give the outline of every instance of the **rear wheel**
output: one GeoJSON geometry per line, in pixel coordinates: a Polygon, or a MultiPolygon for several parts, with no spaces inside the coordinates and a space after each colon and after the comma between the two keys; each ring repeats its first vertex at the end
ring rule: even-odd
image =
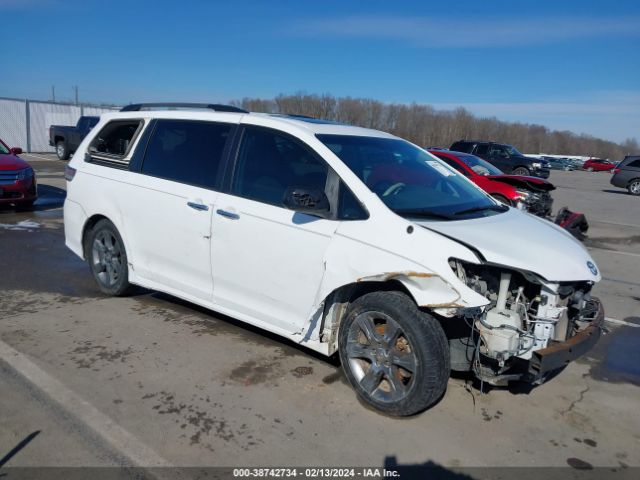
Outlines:
{"type": "Polygon", "coordinates": [[[629,193],[636,196],[640,196],[640,179],[635,179],[630,182],[630,183],[627,188],[629,193]]]}
{"type": "Polygon", "coordinates": [[[66,142],[64,141],[58,141],[56,144],[56,153],[59,159],[61,160],[65,160],[69,159],[70,153],[66,142]]]}
{"type": "Polygon", "coordinates": [[[588,172],[592,172],[594,171],[593,167],[588,167],[587,170],[588,172]]]}
{"type": "Polygon", "coordinates": [[[528,168],[524,167],[516,167],[513,171],[513,175],[529,176],[530,174],[530,172],[528,168]]]}
{"type": "Polygon", "coordinates": [[[346,317],[340,326],[339,341],[339,352],[345,375],[362,400],[383,413],[396,416],[405,416],[415,414],[433,405],[445,392],[450,370],[448,341],[439,323],[430,315],[419,310],[413,301],[405,294],[398,292],[373,292],[360,297],[350,306],[346,317]]]}
{"type": "Polygon", "coordinates": [[[103,293],[114,296],[121,296],[126,294],[131,286],[128,280],[128,266],[127,257],[123,242],[116,228],[109,220],[103,219],[98,222],[87,235],[85,241],[85,253],[95,280],[103,293]]]}

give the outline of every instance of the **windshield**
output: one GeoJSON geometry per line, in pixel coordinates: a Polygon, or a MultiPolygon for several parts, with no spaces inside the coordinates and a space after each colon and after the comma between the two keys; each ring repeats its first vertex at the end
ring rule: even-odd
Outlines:
{"type": "Polygon", "coordinates": [[[485,194],[454,170],[424,151],[401,139],[342,135],[317,135],[318,139],[330,149],[392,210],[402,216],[432,218],[450,220],[492,215],[506,209],[494,202],[485,194]]]}
{"type": "Polygon", "coordinates": [[[510,156],[525,156],[520,152],[514,147],[510,145],[505,145],[504,147],[510,156]]]}
{"type": "Polygon", "coordinates": [[[481,175],[485,176],[490,175],[501,175],[504,173],[502,171],[486,161],[480,158],[473,155],[459,155],[458,158],[471,168],[475,173],[481,175]]]}
{"type": "Polygon", "coordinates": [[[1,140],[0,143],[0,154],[9,154],[9,149],[1,140]]]}

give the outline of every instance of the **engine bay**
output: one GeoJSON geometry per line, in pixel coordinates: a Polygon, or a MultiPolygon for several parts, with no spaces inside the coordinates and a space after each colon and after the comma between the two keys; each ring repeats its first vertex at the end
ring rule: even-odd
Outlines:
{"type": "Polygon", "coordinates": [[[491,303],[484,308],[466,309],[463,313],[464,327],[450,336],[452,370],[472,370],[478,378],[497,385],[523,377],[523,373],[513,372],[514,367],[530,360],[535,352],[568,340],[591,324],[598,309],[598,302],[591,297],[592,282],[556,283],[547,283],[532,273],[513,270],[498,266],[472,264],[455,259],[448,262],[455,273],[467,286],[488,299],[491,303]]]}

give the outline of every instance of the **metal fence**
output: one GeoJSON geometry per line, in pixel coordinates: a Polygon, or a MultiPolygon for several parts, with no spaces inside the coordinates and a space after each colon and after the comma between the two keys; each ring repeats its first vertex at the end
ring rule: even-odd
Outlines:
{"type": "Polygon", "coordinates": [[[49,145],[49,126],[54,125],[75,125],[80,116],[87,115],[99,115],[105,112],[118,110],[118,107],[112,107],[87,104],[77,105],[36,100],[8,98],[0,97],[0,138],[11,147],[20,147],[26,152],[54,152],[55,148],[49,145]]]}

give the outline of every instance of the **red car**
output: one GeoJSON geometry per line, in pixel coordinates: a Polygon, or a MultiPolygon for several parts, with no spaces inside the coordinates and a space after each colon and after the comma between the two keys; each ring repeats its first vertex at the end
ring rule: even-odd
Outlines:
{"type": "Polygon", "coordinates": [[[10,148],[0,139],[0,206],[11,204],[16,206],[25,207],[30,206],[36,200],[37,196],[36,178],[32,167],[18,156],[23,151],[19,148],[10,148]]]}
{"type": "Polygon", "coordinates": [[[584,163],[582,168],[590,172],[595,171],[610,171],[615,168],[615,164],[608,160],[598,159],[589,159],[584,163]]]}
{"type": "Polygon", "coordinates": [[[551,183],[539,177],[512,175],[507,175],[493,165],[478,157],[467,153],[434,149],[427,150],[467,177],[494,198],[505,204],[526,210],[533,214],[543,217],[550,215],[553,201],[549,192],[556,189],[551,183]]]}

